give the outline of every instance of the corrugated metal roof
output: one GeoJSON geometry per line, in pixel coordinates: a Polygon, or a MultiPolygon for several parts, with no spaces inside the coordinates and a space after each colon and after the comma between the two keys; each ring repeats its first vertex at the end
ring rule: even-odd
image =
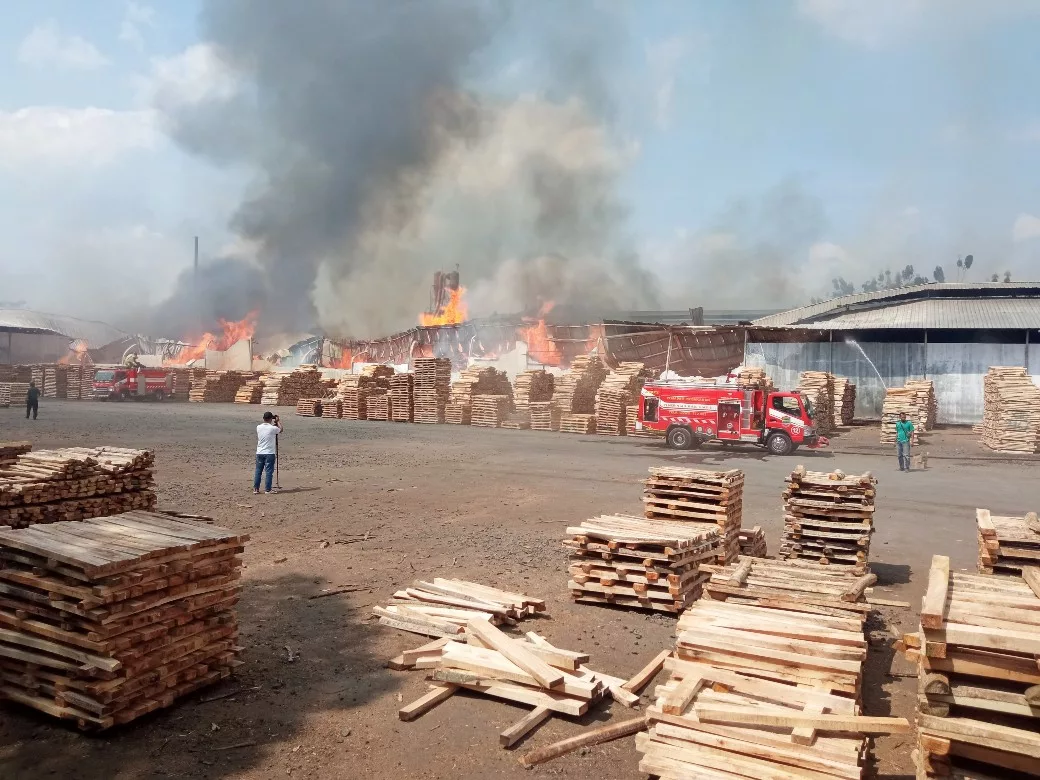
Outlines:
{"type": "Polygon", "coordinates": [[[131,335],[102,322],[82,320],[76,318],[20,309],[0,309],[0,331],[9,330],[45,331],[75,339],[84,339],[91,348],[101,347],[131,335]]]}
{"type": "Polygon", "coordinates": [[[821,329],[863,329],[884,328],[1033,329],[1040,328],[1040,283],[945,283],[922,285],[846,296],[754,320],[755,325],[767,327],[799,327],[821,329]]]}

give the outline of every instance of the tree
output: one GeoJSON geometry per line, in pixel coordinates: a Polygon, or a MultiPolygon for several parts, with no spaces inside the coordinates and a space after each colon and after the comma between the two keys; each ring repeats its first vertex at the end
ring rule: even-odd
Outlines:
{"type": "Polygon", "coordinates": [[[1003,281],[1006,283],[1010,283],[1011,281],[1011,272],[1009,271],[1005,271],[1004,277],[1003,281]]]}
{"type": "Polygon", "coordinates": [[[933,279],[938,283],[943,283],[945,280],[945,275],[943,269],[941,265],[937,265],[933,272],[933,279]]]}
{"type": "Polygon", "coordinates": [[[997,273],[993,273],[991,277],[990,281],[995,283],[999,281],[999,276],[997,273]]]}

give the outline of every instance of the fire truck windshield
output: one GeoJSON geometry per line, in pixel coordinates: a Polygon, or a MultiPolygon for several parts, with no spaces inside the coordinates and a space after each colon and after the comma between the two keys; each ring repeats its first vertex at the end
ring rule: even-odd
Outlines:
{"type": "Polygon", "coordinates": [[[114,377],[114,371],[98,371],[95,375],[95,380],[104,382],[111,381],[114,377]]]}
{"type": "Polygon", "coordinates": [[[811,420],[815,419],[815,411],[813,406],[810,400],[806,395],[802,394],[800,397],[805,410],[808,416],[811,420]]]}

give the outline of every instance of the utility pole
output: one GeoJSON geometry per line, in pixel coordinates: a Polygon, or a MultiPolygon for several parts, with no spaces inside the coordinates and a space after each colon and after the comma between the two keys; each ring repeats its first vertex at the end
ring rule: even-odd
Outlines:
{"type": "Polygon", "coordinates": [[[197,332],[201,334],[202,332],[201,311],[199,301],[198,276],[199,266],[199,239],[197,235],[194,238],[194,258],[192,291],[193,293],[193,301],[196,317],[197,332]]]}

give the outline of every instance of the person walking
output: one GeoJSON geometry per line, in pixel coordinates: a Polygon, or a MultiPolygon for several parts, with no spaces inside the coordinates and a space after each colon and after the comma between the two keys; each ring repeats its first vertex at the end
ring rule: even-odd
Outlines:
{"type": "Polygon", "coordinates": [[[272,494],[272,482],[277,454],[277,436],[283,431],[279,416],[269,411],[264,413],[262,423],[257,426],[257,439],[256,462],[254,476],[254,494],[259,494],[262,476],[266,470],[265,494],[272,494]]]}
{"type": "Polygon", "coordinates": [[[40,391],[36,386],[35,381],[31,381],[26,396],[26,419],[29,419],[31,413],[33,421],[37,419],[39,404],[40,391]]]}
{"type": "Polygon", "coordinates": [[[900,413],[900,418],[896,425],[897,455],[899,463],[900,471],[911,471],[911,452],[912,436],[915,429],[913,423],[907,419],[906,413],[900,413]]]}

